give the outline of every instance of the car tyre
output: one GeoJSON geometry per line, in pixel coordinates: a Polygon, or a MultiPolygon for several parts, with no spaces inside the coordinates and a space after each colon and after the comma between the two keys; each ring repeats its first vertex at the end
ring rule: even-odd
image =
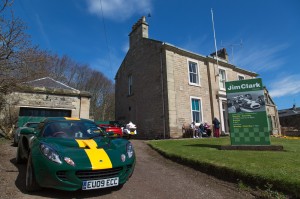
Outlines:
{"type": "Polygon", "coordinates": [[[32,158],[30,153],[27,163],[26,176],[26,189],[29,193],[30,192],[36,191],[40,189],[40,187],[37,182],[35,177],[34,168],[32,164],[32,158]]]}
{"type": "Polygon", "coordinates": [[[18,146],[18,143],[14,137],[13,145],[14,147],[18,146]]]}
{"type": "Polygon", "coordinates": [[[16,157],[16,163],[20,164],[25,163],[25,160],[21,157],[20,152],[20,147],[18,146],[16,157]]]}

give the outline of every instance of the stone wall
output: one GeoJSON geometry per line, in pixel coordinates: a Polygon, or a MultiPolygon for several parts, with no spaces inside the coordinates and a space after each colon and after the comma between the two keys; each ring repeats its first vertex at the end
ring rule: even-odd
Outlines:
{"type": "Polygon", "coordinates": [[[115,95],[116,103],[116,119],[127,122],[131,121],[137,125],[138,131],[138,137],[143,138],[158,138],[169,137],[165,134],[164,127],[164,119],[162,97],[162,84],[160,47],[161,43],[146,39],[141,40],[135,47],[130,49],[122,63],[116,76],[116,91],[115,95]],[[128,96],[128,76],[131,75],[133,83],[132,86],[132,94],[128,96]]]}
{"type": "Polygon", "coordinates": [[[185,123],[191,123],[193,119],[192,120],[191,103],[191,97],[200,99],[201,103],[202,113],[202,122],[210,120],[211,116],[211,107],[209,94],[209,90],[207,68],[204,61],[198,58],[185,55],[180,53],[180,51],[176,52],[166,49],[166,60],[168,93],[168,104],[169,110],[168,110],[170,130],[170,134],[172,138],[182,137],[182,125],[185,123]],[[198,64],[199,72],[199,85],[193,85],[189,84],[189,70],[188,61],[192,61],[198,64]]]}
{"type": "Polygon", "coordinates": [[[19,92],[14,92],[7,96],[7,103],[14,106],[18,109],[21,107],[37,108],[52,109],[58,109],[71,110],[71,116],[74,117],[89,118],[89,108],[90,106],[89,101],[89,97],[85,97],[73,94],[68,96],[69,95],[58,95],[51,93],[52,94],[46,93],[39,93],[19,92]]]}

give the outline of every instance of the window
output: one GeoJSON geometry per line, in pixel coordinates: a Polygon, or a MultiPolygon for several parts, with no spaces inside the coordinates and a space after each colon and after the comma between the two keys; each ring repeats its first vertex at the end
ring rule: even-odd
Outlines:
{"type": "Polygon", "coordinates": [[[219,85],[221,90],[225,90],[226,75],[226,71],[223,69],[219,69],[219,85]]]}
{"type": "Polygon", "coordinates": [[[238,80],[244,80],[246,78],[242,75],[238,75],[238,80]]]}
{"type": "Polygon", "coordinates": [[[128,78],[128,95],[132,95],[132,75],[129,75],[128,78]]]}
{"type": "Polygon", "coordinates": [[[19,117],[20,116],[24,116],[41,117],[71,117],[71,110],[55,109],[50,109],[36,108],[20,107],[19,117]]]}
{"type": "Polygon", "coordinates": [[[198,123],[202,122],[202,113],[201,100],[197,98],[191,98],[191,106],[192,118],[194,122],[198,123]]]}
{"type": "Polygon", "coordinates": [[[188,61],[189,69],[189,82],[190,84],[199,85],[199,80],[198,65],[197,63],[192,61],[188,61]]]}

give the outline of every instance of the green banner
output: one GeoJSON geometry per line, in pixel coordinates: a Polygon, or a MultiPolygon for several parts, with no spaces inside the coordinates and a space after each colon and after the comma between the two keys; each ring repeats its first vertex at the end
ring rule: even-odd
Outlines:
{"type": "Polygon", "coordinates": [[[231,145],[270,145],[270,131],[268,127],[268,123],[266,111],[264,94],[264,90],[261,78],[256,79],[242,80],[236,81],[226,82],[226,86],[227,100],[229,119],[230,129],[230,133],[231,145]]]}

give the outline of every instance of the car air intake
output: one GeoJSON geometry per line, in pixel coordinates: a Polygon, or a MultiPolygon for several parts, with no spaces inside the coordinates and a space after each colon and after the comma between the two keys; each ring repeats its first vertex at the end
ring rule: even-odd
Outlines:
{"type": "Polygon", "coordinates": [[[90,171],[84,170],[76,171],[76,175],[79,179],[84,180],[91,180],[96,179],[109,178],[118,176],[121,171],[122,171],[123,167],[118,167],[116,168],[109,169],[95,170],[88,170],[90,171]]]}

